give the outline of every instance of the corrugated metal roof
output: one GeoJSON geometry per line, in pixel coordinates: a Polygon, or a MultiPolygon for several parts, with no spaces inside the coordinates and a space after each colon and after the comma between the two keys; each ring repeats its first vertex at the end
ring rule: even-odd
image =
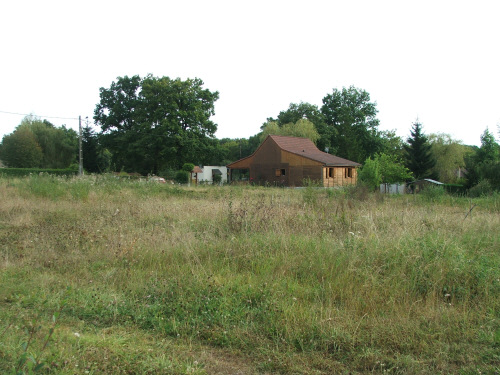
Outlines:
{"type": "Polygon", "coordinates": [[[431,179],[429,179],[425,178],[427,179],[416,180],[408,183],[408,184],[412,184],[424,182],[427,182],[438,185],[444,185],[444,183],[431,179]]]}
{"type": "Polygon", "coordinates": [[[352,166],[354,167],[359,166],[361,164],[320,151],[310,139],[304,138],[273,135],[268,136],[283,150],[323,163],[328,166],[352,166]]]}

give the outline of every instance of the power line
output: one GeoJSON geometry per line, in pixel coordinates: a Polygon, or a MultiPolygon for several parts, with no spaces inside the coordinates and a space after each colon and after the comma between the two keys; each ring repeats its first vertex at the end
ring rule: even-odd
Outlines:
{"type": "Polygon", "coordinates": [[[34,114],[33,113],[27,114],[12,112],[4,111],[0,110],[0,113],[10,114],[14,115],[29,116],[34,116],[42,118],[62,119],[71,120],[78,120],[78,118],[63,117],[51,116],[42,116],[34,114]]]}

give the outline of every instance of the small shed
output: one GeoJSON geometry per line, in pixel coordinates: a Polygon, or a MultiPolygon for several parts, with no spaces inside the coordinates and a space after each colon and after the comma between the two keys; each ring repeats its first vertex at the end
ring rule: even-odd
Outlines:
{"type": "Polygon", "coordinates": [[[198,181],[201,182],[210,184],[217,183],[227,183],[227,166],[203,166],[202,173],[198,173],[198,181]]]}
{"type": "Polygon", "coordinates": [[[230,175],[230,181],[247,181],[258,184],[269,184],[279,186],[302,186],[304,180],[308,179],[320,182],[323,186],[328,187],[351,185],[357,183],[357,169],[360,164],[319,150],[311,140],[306,138],[273,135],[269,135],[252,155],[227,165],[230,175]]]}

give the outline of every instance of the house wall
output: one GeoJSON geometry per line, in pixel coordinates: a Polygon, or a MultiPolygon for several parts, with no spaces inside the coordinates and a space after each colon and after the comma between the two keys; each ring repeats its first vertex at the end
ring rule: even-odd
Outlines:
{"type": "Polygon", "coordinates": [[[296,154],[291,153],[286,151],[281,150],[281,160],[289,166],[289,178],[288,182],[289,186],[302,186],[304,179],[309,179],[315,181],[321,181],[322,177],[321,173],[322,169],[322,163],[315,161],[309,159],[296,154]]]}
{"type": "Polygon", "coordinates": [[[318,161],[312,160],[303,156],[283,150],[270,138],[267,138],[252,156],[230,164],[230,169],[249,169],[249,181],[259,184],[266,184],[292,186],[302,186],[304,179],[309,179],[322,182],[325,187],[341,186],[355,184],[357,180],[357,170],[353,167],[323,167],[323,163],[318,161]],[[333,168],[331,177],[329,174],[329,168],[333,168]]]}
{"type": "Polygon", "coordinates": [[[233,169],[249,169],[253,162],[254,156],[255,155],[252,155],[248,157],[235,162],[230,164],[230,168],[233,169]]]}
{"type": "Polygon", "coordinates": [[[323,185],[326,187],[344,186],[349,185],[356,184],[357,180],[357,169],[353,167],[323,167],[323,185]]]}
{"type": "Polygon", "coordinates": [[[250,169],[250,177],[251,181],[260,184],[268,183],[282,185],[289,185],[289,164],[281,161],[281,151],[277,145],[269,137],[259,148],[253,158],[250,169]],[[276,175],[277,170],[284,170],[284,175],[276,175]]]}

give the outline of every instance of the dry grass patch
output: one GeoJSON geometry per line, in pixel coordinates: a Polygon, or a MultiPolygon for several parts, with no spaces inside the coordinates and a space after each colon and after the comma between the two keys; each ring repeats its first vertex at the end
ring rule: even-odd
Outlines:
{"type": "Polygon", "coordinates": [[[45,329],[50,326],[51,312],[58,307],[67,287],[71,287],[49,348],[41,357],[47,361],[46,373],[99,372],[124,373],[318,373],[384,373],[404,374],[498,372],[500,333],[498,322],[500,286],[499,232],[500,216],[494,201],[478,198],[472,217],[464,218],[472,203],[468,200],[444,196],[431,198],[423,196],[387,197],[350,190],[213,187],[183,188],[101,178],[82,180],[36,178],[0,180],[0,196],[5,203],[0,208],[0,332],[9,332],[9,339],[0,345],[0,370],[9,372],[22,351],[21,343],[27,339],[22,329],[33,316],[43,316],[45,329]]]}

